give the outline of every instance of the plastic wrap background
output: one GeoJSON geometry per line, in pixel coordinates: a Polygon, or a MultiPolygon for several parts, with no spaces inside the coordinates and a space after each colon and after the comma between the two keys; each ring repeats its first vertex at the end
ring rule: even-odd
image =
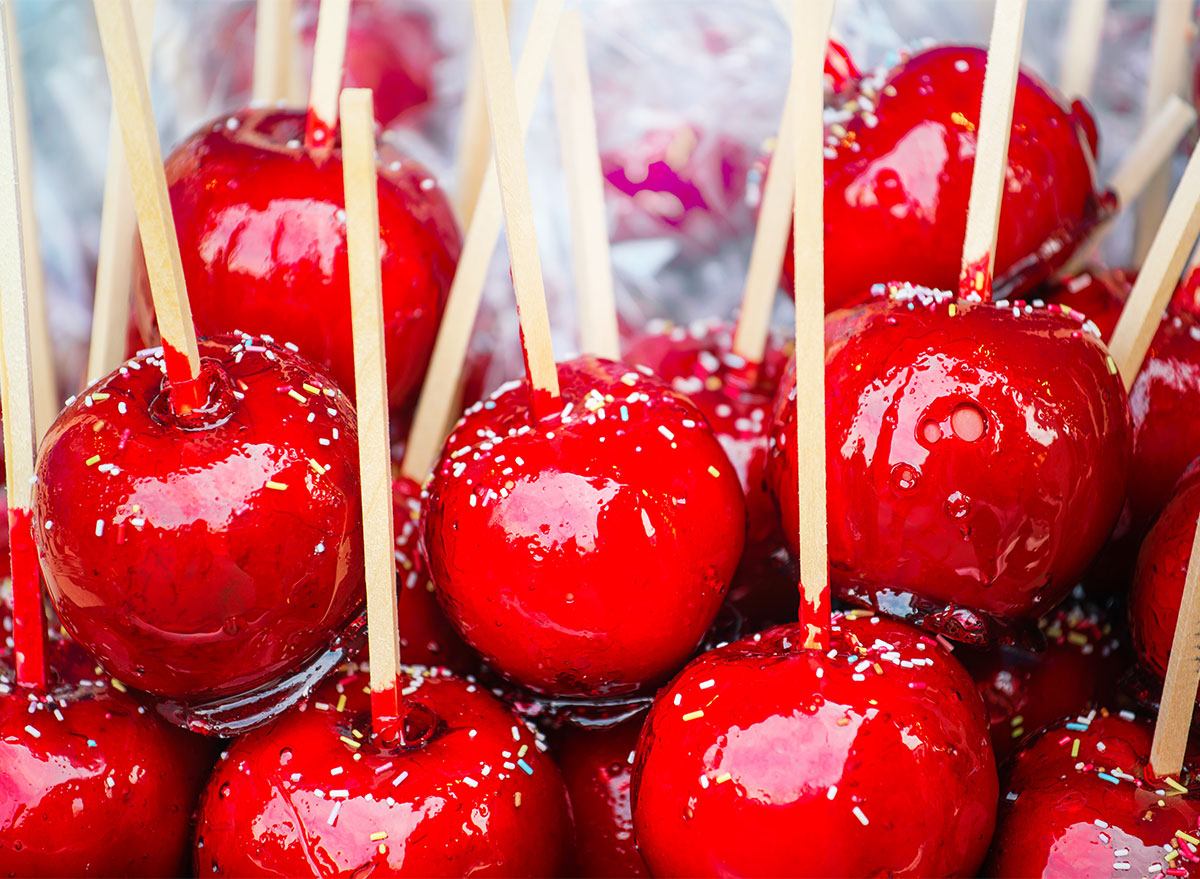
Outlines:
{"type": "MultiPolygon", "coordinates": [[[[602,154],[637,163],[650,132],[691,130],[700,165],[732,151],[740,157],[758,158],[778,124],[789,65],[788,28],[774,0],[582,0],[602,154]]],[[[64,396],[78,389],[86,356],[110,110],[109,93],[90,0],[17,0],[19,31],[35,144],[36,200],[60,390],[64,396]]],[[[620,310],[626,327],[659,315],[679,321],[734,314],[749,252],[759,168],[751,168],[744,189],[724,194],[732,200],[715,216],[678,229],[626,228],[633,204],[607,189],[620,310]]],[[[202,123],[246,103],[253,42],[253,0],[158,0],[151,91],[165,152],[202,123]]],[[[833,30],[863,69],[889,63],[897,48],[927,41],[985,43],[992,9],[991,0],[838,0],[833,30]]],[[[1101,173],[1110,172],[1139,124],[1147,65],[1153,0],[1111,0],[1092,103],[1101,130],[1101,173]]],[[[539,237],[558,357],[570,356],[577,348],[566,203],[548,80],[526,144],[539,237]]],[[[434,172],[453,193],[453,156],[471,32],[468,0],[384,0],[428,12],[443,57],[435,69],[436,101],[415,127],[396,128],[386,135],[434,172]]],[[[522,372],[505,248],[497,245],[473,350],[488,353],[487,386],[522,372]]],[[[1067,0],[1030,0],[1023,60],[1036,72],[1054,83],[1067,0]]],[[[513,53],[519,53],[533,0],[514,0],[513,53]]],[[[1127,222],[1108,238],[1104,255],[1118,265],[1127,255],[1129,231],[1127,222]]],[[[777,319],[786,326],[789,307],[782,296],[777,319]]]]}

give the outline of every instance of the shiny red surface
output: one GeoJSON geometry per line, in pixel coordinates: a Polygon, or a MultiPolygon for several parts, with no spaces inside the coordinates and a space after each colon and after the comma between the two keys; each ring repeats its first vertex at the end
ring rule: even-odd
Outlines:
{"type": "Polygon", "coordinates": [[[1189,317],[1194,320],[1200,319],[1200,271],[1193,271],[1185,275],[1175,290],[1168,306],[1168,313],[1189,317]]]}
{"type": "Polygon", "coordinates": [[[641,854],[655,876],[972,876],[985,855],[995,817],[997,781],[983,707],[967,672],[932,639],[906,625],[864,615],[835,619],[831,637],[835,655],[802,649],[803,630],[799,625],[781,626],[706,653],[692,662],[657,698],[639,742],[633,784],[635,830],[641,854]]]}
{"type": "Polygon", "coordinates": [[[611,879],[615,877],[646,877],[650,875],[635,846],[630,795],[633,753],[638,740],[643,718],[639,716],[610,729],[566,728],[555,742],[554,753],[568,791],[575,823],[575,845],[571,871],[568,875],[596,879],[611,879]]]}
{"type": "Polygon", "coordinates": [[[844,91],[855,84],[861,75],[847,48],[836,40],[830,39],[827,48],[824,70],[825,84],[827,90],[836,94],[844,91]]]}
{"type": "Polygon", "coordinates": [[[397,571],[399,634],[402,660],[405,664],[449,668],[459,674],[470,674],[478,671],[479,662],[477,656],[462,640],[441,609],[419,543],[420,533],[421,487],[403,477],[393,481],[393,517],[397,571]]]}
{"type": "Polygon", "coordinates": [[[767,490],[765,471],[773,400],[786,366],[788,356],[775,339],[769,344],[765,363],[754,367],[732,352],[733,326],[716,321],[686,327],[651,324],[646,333],[627,344],[625,361],[647,366],[676,391],[686,396],[702,411],[734,467],[746,496],[748,523],[746,545],[728,599],[755,628],[796,619],[798,588],[796,576],[781,550],[786,547],[775,502],[767,490]]]}
{"type": "MultiPolygon", "coordinates": [[[[240,330],[296,344],[305,355],[324,365],[348,394],[354,388],[342,170],[339,145],[324,159],[301,148],[306,117],[299,111],[247,110],[208,125],[177,148],[165,162],[196,332],[204,336],[240,330]]],[[[389,397],[393,409],[413,404],[426,367],[461,245],[448,199],[425,168],[385,147],[380,148],[379,189],[382,270],[389,397]]],[[[138,259],[134,308],[143,339],[156,341],[148,282],[138,259]]]]}
{"type": "MultiPolygon", "coordinates": [[[[831,310],[867,300],[872,284],[899,279],[949,290],[957,289],[986,52],[977,47],[940,46],[915,53],[890,70],[859,79],[859,88],[826,112],[827,149],[825,167],[826,305],[831,310]]],[[[1026,292],[1061,266],[1097,220],[1111,209],[1111,197],[1101,195],[1094,172],[1096,133],[1093,120],[1081,103],[1069,108],[1047,85],[1029,73],[1022,73],[1018,84],[994,270],[999,288],[1026,292]]],[[[785,287],[792,288],[792,254],[789,246],[784,269],[785,287]]]]}
{"type": "Polygon", "coordinates": [[[51,645],[51,689],[35,692],[12,688],[11,666],[5,668],[0,686],[0,873],[7,876],[183,876],[190,847],[189,821],[209,763],[202,740],[176,729],[125,694],[94,678],[83,684],[92,666],[77,647],[59,640],[51,645]]]}
{"type": "Polygon", "coordinates": [[[1129,658],[1105,613],[1084,603],[1071,600],[1040,620],[1035,635],[1026,643],[994,646],[985,652],[963,649],[955,653],[974,677],[988,714],[993,748],[998,763],[1002,763],[1042,728],[1068,714],[1082,713],[1099,704],[1110,704],[1116,695],[1118,679],[1128,666],[1129,658]]]}
{"type": "Polygon", "coordinates": [[[1045,300],[1079,311],[1092,321],[1106,343],[1110,339],[1130,291],[1134,278],[1134,274],[1120,269],[1090,269],[1050,285],[1042,292],[1045,300]]]}
{"type": "MultiPolygon", "coordinates": [[[[989,620],[1008,622],[1033,619],[1061,601],[1107,538],[1122,506],[1130,455],[1130,416],[1123,386],[1102,343],[1075,318],[1054,307],[972,305],[924,291],[900,288],[892,297],[830,315],[826,322],[827,456],[830,564],[834,593],[965,641],[986,640],[989,620]]],[[[768,468],[772,490],[781,501],[785,536],[792,540],[797,532],[794,378],[780,388],[768,468]]]]}
{"type": "Polygon", "coordinates": [[[7,512],[11,545],[12,576],[11,583],[15,679],[21,687],[43,689],[48,682],[45,656],[47,639],[44,603],[37,547],[34,540],[32,515],[29,509],[10,507],[7,512]]]}
{"type": "Polygon", "coordinates": [[[468,411],[450,436],[428,486],[424,528],[430,570],[445,610],[468,643],[505,676],[545,695],[589,697],[626,694],[663,680],[684,664],[718,611],[743,549],[746,512],[736,473],[698,408],[660,381],[622,364],[585,357],[558,365],[563,412],[533,423],[527,384],[511,384],[468,411]]]}
{"type": "Polygon", "coordinates": [[[287,349],[246,337],[201,342],[211,406],[185,420],[173,415],[166,403],[161,361],[151,353],[110,374],[63,411],[39,449],[34,516],[48,589],[65,629],[122,681],[153,693],[181,699],[239,694],[304,664],[355,612],[363,599],[363,568],[356,423],[350,402],[324,373],[287,349]]]}
{"type": "Polygon", "coordinates": [[[1004,783],[993,846],[982,875],[998,877],[1071,877],[1075,879],[1107,879],[1114,876],[1200,875],[1195,848],[1175,835],[1178,830],[1195,837],[1200,817],[1200,797],[1189,775],[1183,779],[1190,792],[1182,796],[1166,783],[1145,779],[1153,727],[1147,720],[1103,714],[1059,722],[1015,757],[1004,783]],[[1181,855],[1167,861],[1167,850],[1182,848],[1181,855]]]}
{"type": "Polygon", "coordinates": [[[1193,465],[1185,472],[1171,498],[1142,542],[1129,600],[1129,619],[1134,648],[1141,663],[1161,679],[1165,676],[1184,588],[1187,567],[1200,513],[1200,466],[1193,465]]]}
{"type": "Polygon", "coordinates": [[[326,685],[304,711],[291,711],[274,725],[238,740],[230,747],[208,783],[199,808],[194,864],[198,876],[551,876],[560,875],[569,853],[571,829],[569,805],[560,775],[533,733],[501,703],[479,688],[443,673],[405,677],[405,746],[371,735],[366,675],[354,673],[326,685]]]}

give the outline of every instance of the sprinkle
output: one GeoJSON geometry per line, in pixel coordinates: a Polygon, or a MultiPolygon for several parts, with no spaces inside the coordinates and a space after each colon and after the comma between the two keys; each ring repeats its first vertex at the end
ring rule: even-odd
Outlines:
{"type": "Polygon", "coordinates": [[[710,475],[714,477],[720,477],[720,471],[714,466],[711,465],[707,468],[710,475]]]}
{"type": "Polygon", "coordinates": [[[715,685],[715,679],[708,679],[698,685],[701,690],[709,689],[715,685]]]}
{"type": "Polygon", "coordinates": [[[361,747],[361,743],[358,742],[353,739],[346,736],[339,736],[340,740],[353,748],[357,749],[361,747]]]}
{"type": "Polygon", "coordinates": [[[1086,731],[1089,727],[1085,724],[1076,723],[1072,722],[1065,725],[1067,729],[1074,731],[1086,731]]]}
{"type": "Polygon", "coordinates": [[[124,693],[128,692],[125,686],[120,680],[115,678],[111,678],[111,686],[119,692],[124,693]]]}
{"type": "Polygon", "coordinates": [[[31,725],[25,725],[25,731],[35,738],[40,738],[41,736],[40,731],[31,725]]]}
{"type": "Polygon", "coordinates": [[[669,440],[674,440],[674,434],[664,425],[659,425],[657,429],[659,433],[669,440]]]}
{"type": "Polygon", "coordinates": [[[95,536],[99,538],[103,535],[105,522],[104,524],[103,519],[97,519],[95,527],[95,536]]]}
{"type": "Polygon", "coordinates": [[[527,762],[523,759],[518,759],[517,764],[526,774],[531,776],[534,772],[527,762]]]}
{"type": "Polygon", "coordinates": [[[337,766],[331,769],[330,774],[332,776],[338,776],[344,773],[344,767],[337,766]]]}
{"type": "Polygon", "coordinates": [[[334,805],[328,818],[327,823],[332,826],[336,824],[337,819],[342,803],[339,801],[334,803],[334,805]]]}
{"type": "Polygon", "coordinates": [[[1200,839],[1188,834],[1181,830],[1177,830],[1175,836],[1194,845],[1200,845],[1200,839]]]}
{"type": "Polygon", "coordinates": [[[1117,368],[1114,359],[1109,355],[1106,359],[1106,364],[1110,375],[1115,375],[1117,372],[1117,368]]]}
{"type": "Polygon", "coordinates": [[[1164,780],[1170,786],[1180,793],[1187,793],[1188,789],[1172,778],[1167,776],[1164,780]]]}
{"type": "Polygon", "coordinates": [[[684,714],[682,718],[683,721],[689,721],[701,718],[704,714],[703,710],[697,710],[684,714]]]}
{"type": "Polygon", "coordinates": [[[1073,742],[1071,752],[1071,757],[1073,758],[1078,757],[1080,746],[1080,741],[1077,737],[1073,742]]]}
{"type": "Polygon", "coordinates": [[[299,402],[304,403],[306,402],[306,398],[301,394],[293,389],[289,389],[287,393],[291,397],[299,402]]]}
{"type": "Polygon", "coordinates": [[[88,458],[85,462],[85,466],[92,466],[97,463],[101,460],[101,456],[98,454],[88,458]]]}
{"type": "Polygon", "coordinates": [[[513,725],[511,728],[511,732],[514,742],[520,742],[520,737],[519,730],[517,726],[513,725]]]}
{"type": "Polygon", "coordinates": [[[107,393],[101,392],[96,392],[91,395],[93,400],[98,401],[103,401],[107,400],[111,396],[107,393]]]}
{"type": "Polygon", "coordinates": [[[855,816],[863,826],[867,826],[869,823],[868,819],[858,806],[854,806],[852,810],[855,816]]]}
{"type": "Polygon", "coordinates": [[[310,458],[309,461],[310,468],[318,475],[323,475],[325,471],[322,466],[313,459],[310,458]]]}
{"type": "Polygon", "coordinates": [[[282,491],[288,488],[287,484],[282,483],[275,481],[269,480],[265,483],[265,487],[269,489],[282,491]]]}
{"type": "Polygon", "coordinates": [[[332,799],[346,799],[349,795],[349,791],[346,789],[338,789],[329,791],[329,797],[332,799]]]}
{"type": "Polygon", "coordinates": [[[826,794],[827,799],[831,801],[835,799],[838,791],[838,786],[835,784],[829,787],[826,794]]]}
{"type": "Polygon", "coordinates": [[[370,840],[374,842],[382,840],[388,838],[388,833],[385,831],[378,831],[370,834],[370,840]]]}
{"type": "Polygon", "coordinates": [[[1101,772],[1097,772],[1098,777],[1115,785],[1120,783],[1118,782],[1121,780],[1107,773],[1101,772]]]}
{"type": "Polygon", "coordinates": [[[473,788],[477,788],[479,783],[474,779],[470,777],[464,777],[463,780],[464,783],[473,788]]]}
{"type": "Polygon", "coordinates": [[[304,390],[313,395],[319,396],[321,392],[320,389],[308,383],[303,383],[302,386],[304,390]]]}
{"type": "Polygon", "coordinates": [[[409,772],[406,770],[400,773],[392,782],[393,787],[399,786],[408,776],[409,772]]]}
{"type": "Polygon", "coordinates": [[[339,699],[336,707],[336,711],[341,712],[343,711],[347,700],[347,697],[345,693],[339,694],[339,699]]]}
{"type": "Polygon", "coordinates": [[[1115,870],[1121,871],[1130,870],[1131,864],[1127,862],[1114,862],[1111,867],[1115,870]]]}

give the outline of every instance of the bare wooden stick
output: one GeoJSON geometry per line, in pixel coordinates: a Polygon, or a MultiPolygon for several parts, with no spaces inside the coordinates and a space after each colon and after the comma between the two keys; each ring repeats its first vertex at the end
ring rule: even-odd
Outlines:
{"type": "Polygon", "coordinates": [[[256,13],[252,101],[256,104],[264,105],[285,102],[290,93],[296,41],[293,31],[293,18],[294,6],[292,0],[257,0],[256,13]]]}
{"type": "Polygon", "coordinates": [[[765,355],[772,308],[778,291],[781,272],[791,226],[792,201],[795,184],[795,119],[797,95],[789,86],[777,140],[763,185],[761,202],[732,350],[751,364],[761,364],[765,355]]]}
{"type": "Polygon", "coordinates": [[[34,199],[33,172],[34,160],[14,2],[3,3],[11,42],[11,51],[8,56],[9,72],[13,90],[12,110],[18,160],[18,169],[22,177],[19,188],[25,225],[22,235],[28,301],[34,398],[34,412],[36,436],[41,438],[57,415],[60,407],[52,345],[47,318],[44,277],[34,199]]]}
{"type": "Polygon", "coordinates": [[[1192,247],[1200,233],[1200,148],[1193,152],[1143,264],[1113,333],[1109,349],[1127,389],[1132,386],[1192,247]]]}
{"type": "Polygon", "coordinates": [[[3,408],[3,426],[12,572],[14,639],[17,681],[24,686],[42,688],[45,684],[45,630],[36,547],[32,535],[31,515],[36,442],[26,272],[22,198],[19,190],[28,183],[21,174],[14,104],[16,91],[11,60],[17,49],[11,15],[0,15],[0,62],[5,80],[0,90],[0,130],[5,134],[0,145],[0,338],[0,404],[3,408]]]}
{"type": "Polygon", "coordinates": [[[800,533],[801,622],[805,628],[805,648],[828,650],[831,606],[828,565],[825,430],[824,249],[823,195],[824,191],[824,61],[835,0],[794,0],[791,22],[793,57],[789,91],[793,98],[794,233],[796,287],[795,304],[798,478],[800,533]]]}
{"type": "Polygon", "coordinates": [[[495,0],[472,0],[477,45],[484,79],[494,159],[500,188],[511,269],[521,327],[522,343],[535,418],[551,414],[559,408],[560,392],[534,224],[532,201],[524,155],[524,138],[519,124],[517,98],[503,10],[495,0]]]}
{"type": "Polygon", "coordinates": [[[344,188],[355,368],[356,397],[365,553],[370,674],[373,719],[378,733],[382,722],[399,716],[399,686],[400,658],[395,564],[384,324],[383,320],[373,99],[371,89],[344,89],[340,100],[344,188]]]}
{"type": "Polygon", "coordinates": [[[553,78],[556,112],[571,220],[573,261],[580,321],[580,339],[582,352],[615,361],[620,357],[618,326],[604,196],[604,182],[600,159],[585,38],[579,10],[570,10],[562,15],[555,47],[553,78]]]}
{"type": "MultiPolygon", "coordinates": [[[[472,49],[463,100],[461,130],[456,149],[455,172],[456,189],[455,208],[463,228],[470,228],[477,199],[489,164],[490,152],[490,140],[483,80],[477,53],[472,49]]],[[[511,0],[502,0],[505,17],[508,22],[511,9],[511,0]]]]}
{"type": "Polygon", "coordinates": [[[1149,766],[1156,777],[1177,776],[1183,767],[1200,678],[1200,554],[1200,527],[1194,536],[1165,678],[1160,706],[1155,725],[1149,766]]]}
{"type": "Polygon", "coordinates": [[[987,301],[991,299],[996,240],[1002,203],[1014,104],[1020,65],[1020,56],[1027,0],[997,0],[994,15],[981,101],[976,152],[968,210],[959,287],[960,296],[975,294],[987,301]]]}
{"type": "Polygon", "coordinates": [[[188,411],[203,403],[198,381],[200,362],[159,141],[153,117],[145,73],[140,60],[140,48],[129,0],[94,0],[101,40],[127,156],[146,265],[171,388],[171,402],[179,411],[188,411]]]}
{"type": "Polygon", "coordinates": [[[1067,15],[1063,37],[1058,80],[1059,88],[1068,99],[1089,99],[1094,82],[1108,0],[1071,0],[1067,15]]]}
{"type": "Polygon", "coordinates": [[[305,144],[310,149],[329,147],[338,121],[338,100],[342,85],[351,0],[320,0],[314,48],[313,64],[308,103],[305,144]]]}
{"type": "MultiPolygon", "coordinates": [[[[115,368],[124,357],[128,327],[136,229],[137,225],[128,163],[125,153],[117,111],[114,105],[110,118],[109,147],[101,220],[96,281],[86,379],[89,384],[115,368]]],[[[135,0],[133,7],[142,64],[148,75],[151,56],[154,0],[135,0]]]]}
{"type": "MultiPolygon", "coordinates": [[[[1179,143],[1195,122],[1197,115],[1192,106],[1176,96],[1171,96],[1149,126],[1143,129],[1127,152],[1108,184],[1117,196],[1118,211],[1122,211],[1138,199],[1151,178],[1173,155],[1179,143]]],[[[1079,247],[1058,275],[1071,276],[1084,269],[1117,219],[1119,213],[1110,217],[1096,227],[1079,247]]]]}
{"type": "MultiPolygon", "coordinates": [[[[430,473],[452,420],[457,403],[464,362],[490,261],[502,226],[502,208],[494,163],[487,170],[466,236],[412,424],[401,469],[402,475],[422,484],[430,473]]],[[[537,95],[550,55],[563,0],[537,0],[517,71],[518,115],[522,134],[528,131],[537,95]]]]}
{"type": "MultiPolygon", "coordinates": [[[[1190,44],[1192,0],[1157,0],[1150,53],[1150,69],[1143,115],[1143,126],[1148,126],[1155,115],[1171,95],[1185,97],[1188,80],[1188,56],[1190,44]]],[[[1147,255],[1167,205],[1170,183],[1170,169],[1164,166],[1148,183],[1138,206],[1133,255],[1135,264],[1140,263],[1147,255]]]]}

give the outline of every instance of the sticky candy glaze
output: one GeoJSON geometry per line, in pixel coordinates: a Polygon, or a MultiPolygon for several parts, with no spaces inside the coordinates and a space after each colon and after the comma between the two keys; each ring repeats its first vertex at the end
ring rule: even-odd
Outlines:
{"type": "Polygon", "coordinates": [[[201,343],[207,407],[179,417],[169,407],[160,350],[127,362],[65,408],[42,441],[37,462],[35,530],[49,591],[65,629],[120,680],[153,693],[183,700],[239,694],[295,669],[326,644],[363,601],[363,568],[356,423],[350,401],[323,372],[284,346],[243,335],[201,343]]]}
{"type": "MultiPolygon", "coordinates": [[[[1130,455],[1130,413],[1123,386],[1108,352],[1079,316],[1053,306],[970,304],[933,291],[905,287],[869,304],[830,315],[826,322],[827,454],[830,565],[835,594],[972,643],[986,639],[989,620],[1008,622],[1035,618],[1064,599],[1109,534],[1122,506],[1130,455]]],[[[794,378],[789,377],[779,391],[768,470],[770,483],[782,506],[785,537],[797,534],[794,378]]]]}
{"type": "Polygon", "coordinates": [[[1169,781],[1148,777],[1147,766],[1153,731],[1152,723],[1127,713],[1094,712],[1055,724],[1013,759],[1003,790],[993,846],[982,875],[990,877],[1101,879],[1116,876],[1200,876],[1196,844],[1200,802],[1189,768],[1182,779],[1169,781]]]}
{"type": "Polygon", "coordinates": [[[647,372],[587,356],[558,365],[562,411],[539,422],[534,418],[527,384],[514,382],[468,410],[448,440],[428,486],[424,528],[430,571],[447,614],[466,640],[500,673],[544,695],[590,697],[627,694],[665,679],[686,661],[718,611],[742,552],[747,514],[737,475],[699,409],[647,372]]]}
{"type": "Polygon", "coordinates": [[[199,808],[194,865],[197,876],[517,876],[540,877],[561,875],[570,848],[570,812],[562,779],[539,738],[494,697],[446,672],[410,669],[402,675],[405,715],[397,725],[372,736],[367,674],[354,672],[326,685],[304,709],[291,711],[274,725],[237,740],[227,751],[208,783],[199,808]]]}
{"type": "MultiPolygon", "coordinates": [[[[901,278],[926,286],[956,290],[976,144],[976,131],[987,52],[979,47],[941,46],[914,53],[891,69],[859,79],[858,90],[827,111],[824,212],[826,233],[826,304],[830,310],[865,301],[873,284],[901,278]]],[[[1069,108],[1045,83],[1026,72],[1019,77],[996,253],[995,275],[1011,294],[1028,290],[1060,268],[1093,226],[1112,209],[1112,196],[1101,194],[1095,176],[1096,130],[1089,112],[1078,102],[1069,108]]],[[[792,254],[789,246],[784,272],[787,289],[792,287],[792,254]]]]}
{"type": "MultiPolygon", "coordinates": [[[[202,336],[242,330],[289,340],[326,369],[349,394],[354,385],[342,169],[339,143],[328,156],[306,152],[302,145],[305,123],[304,111],[250,109],[208,125],[177,148],[165,165],[195,327],[202,336]]],[[[395,410],[415,401],[458,258],[460,242],[448,199],[424,167],[384,146],[379,151],[379,201],[389,402],[395,410]]],[[[149,283],[140,265],[135,278],[135,306],[143,340],[155,343],[149,283]]]]}
{"type": "Polygon", "coordinates": [[[610,879],[614,877],[646,877],[650,875],[635,846],[630,795],[633,755],[644,718],[640,716],[608,729],[565,728],[555,741],[553,751],[569,793],[575,825],[575,842],[571,876],[610,879]]]}
{"type": "Polygon", "coordinates": [[[639,741],[633,781],[634,820],[639,849],[654,876],[972,876],[984,858],[994,823],[997,781],[983,708],[969,675],[937,642],[908,626],[859,612],[835,618],[829,653],[804,650],[800,625],[781,626],[699,656],[658,696],[639,741]]]}

